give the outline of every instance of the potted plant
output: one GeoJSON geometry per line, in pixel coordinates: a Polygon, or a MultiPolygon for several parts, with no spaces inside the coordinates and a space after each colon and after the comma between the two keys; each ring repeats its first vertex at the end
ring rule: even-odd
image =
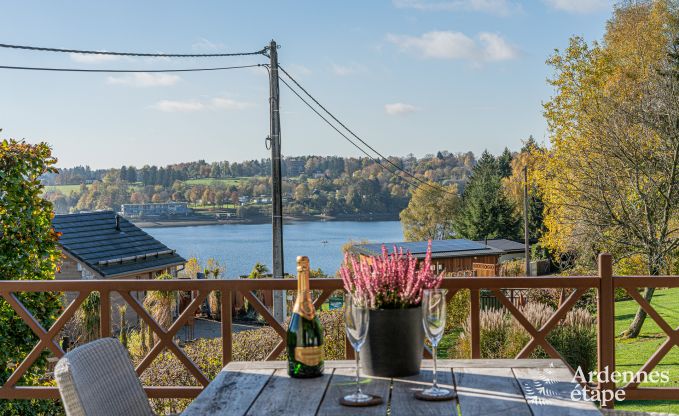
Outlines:
{"type": "Polygon", "coordinates": [[[357,257],[347,253],[340,271],[346,291],[354,295],[364,297],[370,307],[368,333],[361,354],[364,370],[369,375],[387,377],[402,377],[414,375],[419,373],[424,345],[424,338],[421,307],[422,290],[436,288],[440,285],[443,275],[433,273],[431,267],[431,240],[425,258],[420,262],[409,253],[395,247],[390,254],[384,245],[380,256],[357,257]]]}

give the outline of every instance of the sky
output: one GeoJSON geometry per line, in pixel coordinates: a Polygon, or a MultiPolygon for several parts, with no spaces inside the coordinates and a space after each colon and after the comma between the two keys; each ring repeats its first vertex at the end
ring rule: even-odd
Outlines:
{"type": "MultiPolygon", "coordinates": [[[[570,36],[579,35],[590,41],[601,39],[614,5],[611,0],[474,0],[288,1],[131,1],[99,2],[70,0],[64,2],[0,0],[3,20],[0,30],[0,43],[86,50],[163,53],[219,53],[261,50],[273,38],[279,43],[279,63],[325,106],[382,154],[403,156],[411,153],[419,157],[441,150],[500,153],[505,147],[517,150],[529,135],[546,144],[549,137],[541,106],[553,93],[546,81],[552,71],[544,62],[555,50],[566,47],[570,36]]],[[[269,132],[268,77],[263,67],[206,73],[138,74],[66,73],[0,70],[0,137],[49,142],[61,168],[82,165],[100,168],[150,164],[160,165],[203,159],[209,161],[259,159],[271,156],[264,143],[269,132]]],[[[264,56],[199,59],[133,58],[0,49],[0,65],[12,65],[104,69],[169,69],[268,63],[264,56]]],[[[360,152],[336,134],[281,84],[282,154],[361,156],[360,152]]]]}

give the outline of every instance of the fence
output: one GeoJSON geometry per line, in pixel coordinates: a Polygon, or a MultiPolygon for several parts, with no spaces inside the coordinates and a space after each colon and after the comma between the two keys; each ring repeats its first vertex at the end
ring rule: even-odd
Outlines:
{"type": "MultiPolygon", "coordinates": [[[[245,280],[175,280],[157,281],[135,280],[63,281],[0,281],[0,295],[39,338],[39,342],[16,368],[0,389],[0,399],[59,398],[56,387],[20,386],[17,382],[46,348],[57,358],[65,354],[54,339],[90,293],[100,293],[100,332],[102,337],[111,336],[111,295],[115,292],[121,296],[157,336],[157,341],[136,368],[138,374],[142,373],[163,350],[171,350],[202,386],[144,386],[151,398],[189,398],[197,396],[210,381],[175,342],[175,336],[212,290],[221,292],[222,365],[232,361],[232,292],[247,299],[282,339],[268,355],[267,360],[275,360],[285,348],[286,329],[274,319],[271,313],[252,292],[259,290],[294,290],[297,283],[295,279],[245,280]],[[197,295],[166,331],[150,315],[131,293],[150,290],[179,291],[196,291],[197,295]],[[15,294],[29,292],[66,292],[78,292],[74,300],[66,307],[50,328],[45,329],[19,300],[15,294]]],[[[527,331],[532,338],[515,358],[527,358],[539,346],[552,358],[564,359],[546,340],[547,335],[566,315],[580,297],[592,288],[597,292],[598,350],[598,368],[615,371],[615,337],[614,330],[615,288],[624,288],[639,304],[667,335],[667,339],[636,373],[650,372],[672,348],[679,345],[679,328],[673,329],[638,292],[639,287],[679,287],[679,277],[662,276],[613,277],[610,255],[600,255],[599,275],[592,277],[495,277],[477,278],[459,277],[445,278],[441,286],[447,288],[449,300],[460,289],[470,289],[471,359],[481,358],[480,345],[480,290],[491,290],[495,297],[527,331]],[[552,288],[569,290],[569,295],[542,327],[535,328],[502,290],[552,288]]],[[[679,388],[667,387],[640,387],[637,381],[619,387],[611,382],[601,382],[590,389],[624,389],[629,400],[679,400],[679,388]]],[[[338,279],[311,279],[311,288],[317,290],[320,295],[314,300],[317,308],[335,291],[342,289],[342,281],[338,279]]],[[[603,403],[604,407],[611,407],[613,403],[603,403]]],[[[351,355],[353,349],[347,348],[347,354],[351,355]]]]}

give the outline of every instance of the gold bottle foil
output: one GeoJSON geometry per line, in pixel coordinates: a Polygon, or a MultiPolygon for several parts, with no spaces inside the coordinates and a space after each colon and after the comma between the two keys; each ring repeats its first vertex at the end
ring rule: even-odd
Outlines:
{"type": "Polygon", "coordinates": [[[293,308],[293,312],[298,314],[305,319],[312,320],[315,315],[315,309],[312,301],[309,283],[309,259],[305,256],[298,256],[297,259],[298,285],[297,297],[293,308]]]}

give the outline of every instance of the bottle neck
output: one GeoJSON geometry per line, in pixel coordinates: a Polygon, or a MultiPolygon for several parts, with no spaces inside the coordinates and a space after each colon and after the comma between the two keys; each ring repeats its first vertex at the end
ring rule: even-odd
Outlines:
{"type": "Polygon", "coordinates": [[[315,315],[315,311],[311,296],[309,281],[309,273],[307,268],[301,268],[298,272],[298,288],[296,301],[293,310],[293,312],[298,314],[303,317],[310,320],[313,319],[315,315]]]}

